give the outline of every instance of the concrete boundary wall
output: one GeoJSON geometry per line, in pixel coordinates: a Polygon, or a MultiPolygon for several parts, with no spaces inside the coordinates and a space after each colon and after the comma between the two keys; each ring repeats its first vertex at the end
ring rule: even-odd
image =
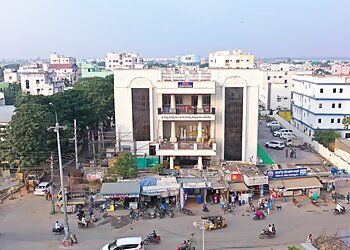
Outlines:
{"type": "Polygon", "coordinates": [[[285,120],[278,115],[274,113],[273,117],[284,127],[288,129],[292,129],[294,134],[298,137],[300,138],[304,141],[308,143],[312,146],[314,150],[327,160],[340,169],[344,169],[348,172],[350,172],[350,164],[345,161],[338,156],[334,153],[329,150],[322,145],[315,141],[312,141],[312,138],[308,136],[285,120]]]}

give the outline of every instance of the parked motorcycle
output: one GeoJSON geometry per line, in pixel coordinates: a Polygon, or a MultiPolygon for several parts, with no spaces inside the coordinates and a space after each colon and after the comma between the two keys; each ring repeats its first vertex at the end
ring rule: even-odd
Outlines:
{"type": "Polygon", "coordinates": [[[186,208],[182,208],[180,211],[180,213],[183,213],[184,214],[193,216],[194,215],[192,211],[192,210],[186,208]]]}
{"type": "Polygon", "coordinates": [[[344,214],[346,211],[345,207],[343,205],[341,210],[340,208],[340,211],[336,208],[333,209],[333,214],[335,215],[344,214]]]}
{"type": "Polygon", "coordinates": [[[251,209],[251,211],[255,212],[254,211],[256,210],[254,205],[251,201],[249,204],[251,209]]]}
{"type": "Polygon", "coordinates": [[[161,242],[161,238],[158,234],[155,238],[154,236],[150,234],[151,235],[148,235],[146,239],[144,239],[143,243],[144,245],[148,245],[150,243],[159,244],[161,242]]]}
{"type": "Polygon", "coordinates": [[[225,214],[228,212],[229,213],[234,213],[234,208],[229,204],[227,205],[225,205],[223,209],[225,214]]]}
{"type": "Polygon", "coordinates": [[[52,231],[54,235],[59,235],[64,234],[64,227],[61,227],[57,229],[55,228],[53,228],[52,231]]]}
{"type": "Polygon", "coordinates": [[[94,223],[90,220],[86,220],[86,225],[80,221],[78,221],[78,228],[81,229],[91,228],[94,227],[94,223]]]}
{"type": "Polygon", "coordinates": [[[319,207],[319,204],[317,200],[313,199],[311,199],[311,203],[316,206],[319,207]]]}
{"type": "Polygon", "coordinates": [[[270,238],[274,238],[276,236],[276,232],[270,232],[269,230],[266,229],[262,230],[262,231],[259,236],[260,239],[270,238]]]}
{"type": "Polygon", "coordinates": [[[166,208],[166,213],[169,217],[173,218],[174,216],[175,215],[173,210],[168,208],[167,210],[166,208]]]}
{"type": "Polygon", "coordinates": [[[164,218],[166,213],[166,210],[164,208],[160,208],[157,212],[157,217],[160,218],[164,218]]]}
{"type": "Polygon", "coordinates": [[[261,217],[255,214],[253,217],[253,220],[264,220],[266,217],[264,213],[262,213],[262,218],[259,218],[261,217]]]}

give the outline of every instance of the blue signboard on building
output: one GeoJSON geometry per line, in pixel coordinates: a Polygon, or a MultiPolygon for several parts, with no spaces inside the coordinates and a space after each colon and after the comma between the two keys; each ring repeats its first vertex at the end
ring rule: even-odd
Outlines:
{"type": "Polygon", "coordinates": [[[307,168],[290,168],[290,169],[272,170],[268,170],[266,173],[269,179],[273,179],[284,178],[294,177],[307,176],[307,168]]]}
{"type": "Polygon", "coordinates": [[[178,88],[193,88],[193,82],[183,81],[179,82],[178,83],[178,88]]]}

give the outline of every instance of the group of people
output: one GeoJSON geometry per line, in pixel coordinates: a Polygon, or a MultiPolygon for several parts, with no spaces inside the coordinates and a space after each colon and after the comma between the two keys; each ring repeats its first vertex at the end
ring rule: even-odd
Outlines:
{"type": "Polygon", "coordinates": [[[270,213],[271,205],[271,200],[260,198],[258,201],[258,205],[260,209],[264,209],[264,211],[268,214],[270,213]]]}
{"type": "Polygon", "coordinates": [[[267,232],[271,234],[275,234],[276,233],[276,229],[274,224],[271,225],[270,223],[267,230],[267,232]]]}
{"type": "Polygon", "coordinates": [[[288,154],[290,158],[296,158],[296,150],[294,149],[288,149],[287,147],[286,152],[286,158],[288,158],[288,154]]]}

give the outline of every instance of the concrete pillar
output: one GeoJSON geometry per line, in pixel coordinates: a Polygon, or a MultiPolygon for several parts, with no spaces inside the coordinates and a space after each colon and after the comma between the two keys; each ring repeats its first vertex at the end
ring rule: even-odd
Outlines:
{"type": "Polygon", "coordinates": [[[213,141],[215,138],[215,123],[214,122],[216,121],[211,121],[210,124],[210,139],[211,137],[213,141]]]}
{"type": "Polygon", "coordinates": [[[197,163],[199,171],[200,170],[204,169],[203,168],[202,156],[199,156],[198,159],[198,163],[197,163]]]}
{"type": "Polygon", "coordinates": [[[174,158],[172,155],[170,158],[170,169],[174,169],[174,158]]]}
{"type": "Polygon", "coordinates": [[[175,95],[171,95],[170,109],[172,110],[176,108],[175,97],[175,95]]]}
{"type": "Polygon", "coordinates": [[[174,121],[172,121],[171,124],[171,133],[170,142],[175,142],[177,141],[176,134],[176,128],[175,124],[176,125],[174,121]]]}
{"type": "Polygon", "coordinates": [[[180,190],[180,208],[183,208],[184,206],[184,190],[182,187],[180,190]]]}
{"type": "Polygon", "coordinates": [[[202,122],[198,122],[197,136],[197,140],[199,143],[200,139],[198,139],[202,137],[202,122]]]}
{"type": "Polygon", "coordinates": [[[203,96],[202,95],[198,95],[198,103],[197,108],[198,110],[202,110],[203,108],[203,96]]]}

